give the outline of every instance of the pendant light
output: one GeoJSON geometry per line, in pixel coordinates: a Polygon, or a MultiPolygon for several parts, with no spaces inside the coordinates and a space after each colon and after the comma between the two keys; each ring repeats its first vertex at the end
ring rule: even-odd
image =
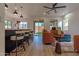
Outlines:
{"type": "Polygon", "coordinates": [[[15,5],[15,11],[12,13],[16,15],[18,14],[16,6],[16,3],[15,5]]]}
{"type": "Polygon", "coordinates": [[[8,6],[5,2],[5,8],[8,9],[8,6]]]}
{"type": "Polygon", "coordinates": [[[22,12],[22,8],[23,8],[21,5],[20,9],[21,7],[21,13],[20,18],[23,18],[22,12]]]}
{"type": "Polygon", "coordinates": [[[16,10],[12,13],[14,14],[18,14],[17,10],[16,10]]]}
{"type": "Polygon", "coordinates": [[[20,18],[23,18],[23,15],[21,14],[20,18]]]}

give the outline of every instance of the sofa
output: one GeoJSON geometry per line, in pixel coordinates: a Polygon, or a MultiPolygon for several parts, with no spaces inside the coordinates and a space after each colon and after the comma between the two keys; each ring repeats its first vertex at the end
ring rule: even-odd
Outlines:
{"type": "Polygon", "coordinates": [[[69,34],[64,34],[64,36],[58,41],[61,42],[71,42],[71,35],[69,34]]]}

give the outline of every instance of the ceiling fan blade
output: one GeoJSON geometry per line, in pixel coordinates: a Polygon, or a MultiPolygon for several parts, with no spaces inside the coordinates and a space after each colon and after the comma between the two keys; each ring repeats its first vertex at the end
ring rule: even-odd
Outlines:
{"type": "Polygon", "coordinates": [[[45,13],[50,13],[48,12],[52,11],[52,9],[48,11],[45,13]]]}
{"type": "Polygon", "coordinates": [[[42,6],[45,8],[52,9],[52,8],[46,6],[42,6]]]}
{"type": "Polygon", "coordinates": [[[60,6],[58,7],[54,7],[57,8],[65,8],[67,6],[60,6]]]}
{"type": "Polygon", "coordinates": [[[54,3],[53,6],[54,7],[59,3],[54,3]]]}

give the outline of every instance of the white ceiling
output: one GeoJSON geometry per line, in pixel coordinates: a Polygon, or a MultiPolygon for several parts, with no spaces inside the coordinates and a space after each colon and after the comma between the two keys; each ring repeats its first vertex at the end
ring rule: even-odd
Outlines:
{"type": "MultiPolygon", "coordinates": [[[[43,6],[47,6],[51,7],[53,5],[50,3],[17,3],[16,5],[19,15],[17,16],[20,16],[21,12],[21,8],[19,7],[23,6],[23,8],[22,13],[25,18],[36,17],[57,17],[62,16],[72,11],[73,10],[77,9],[78,7],[79,9],[79,4],[75,3],[60,3],[56,6],[58,6],[66,5],[68,7],[65,8],[57,9],[57,13],[54,13],[54,11],[51,11],[49,15],[44,15],[45,12],[49,10],[45,8],[43,8],[43,6]]],[[[6,15],[11,16],[13,16],[14,8],[15,8],[15,4],[11,3],[9,4],[8,2],[7,6],[8,4],[8,9],[5,11],[7,11],[6,15]]]]}

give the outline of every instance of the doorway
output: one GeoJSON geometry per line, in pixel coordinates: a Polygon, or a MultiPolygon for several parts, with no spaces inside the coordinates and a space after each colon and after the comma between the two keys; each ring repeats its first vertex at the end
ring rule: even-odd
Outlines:
{"type": "Polygon", "coordinates": [[[42,21],[35,21],[34,24],[34,29],[35,35],[42,35],[42,32],[44,28],[44,22],[42,21]]]}

